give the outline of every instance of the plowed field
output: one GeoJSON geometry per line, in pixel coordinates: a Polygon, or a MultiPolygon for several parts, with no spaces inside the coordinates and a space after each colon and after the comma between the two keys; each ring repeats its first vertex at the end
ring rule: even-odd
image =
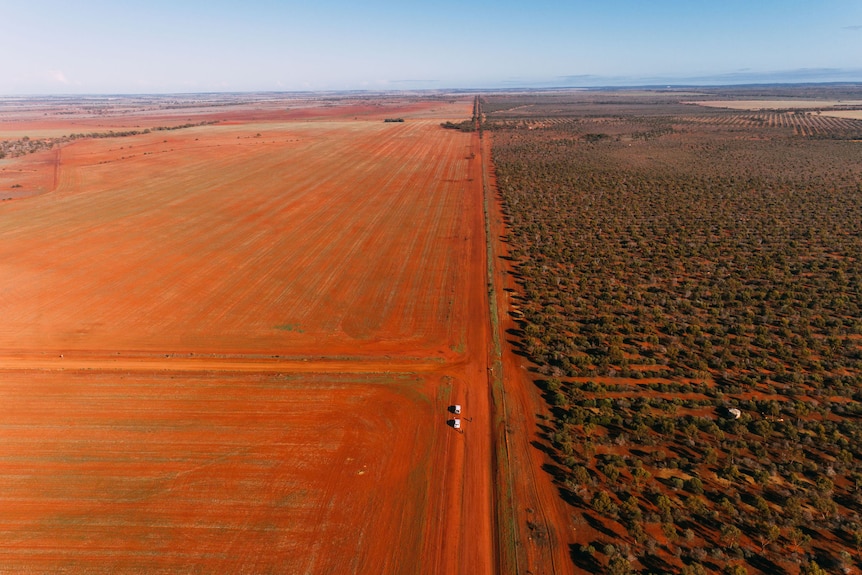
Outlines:
{"type": "MultiPolygon", "coordinates": [[[[226,107],[228,122],[123,137],[85,138],[28,157],[0,160],[3,187],[16,170],[29,169],[36,194],[0,204],[0,573],[484,573],[495,570],[491,424],[487,374],[489,326],[482,213],[481,154],[476,136],[439,128],[440,121],[469,118],[471,99],[450,102],[391,102],[381,108],[352,105],[263,113],[226,107]],[[464,404],[463,434],[451,428],[450,404],[464,404]],[[404,116],[404,123],[384,123],[382,114],[404,116]]],[[[61,134],[79,130],[38,118],[38,128],[61,134]]],[[[112,121],[117,125],[136,125],[124,109],[112,121]]],[[[28,128],[18,113],[13,126],[17,135],[28,128]]]]}

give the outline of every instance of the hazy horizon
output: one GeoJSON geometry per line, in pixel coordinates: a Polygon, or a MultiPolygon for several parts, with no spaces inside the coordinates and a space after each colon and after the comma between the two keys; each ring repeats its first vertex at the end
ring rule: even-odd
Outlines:
{"type": "Polygon", "coordinates": [[[381,0],[356,5],[339,0],[322,0],[311,6],[294,2],[260,1],[241,4],[231,0],[170,2],[131,0],[120,5],[102,0],[66,4],[53,0],[33,0],[27,3],[0,0],[0,19],[5,23],[0,47],[7,56],[0,63],[0,95],[138,94],[228,92],[529,88],[661,85],[709,85],[862,81],[862,4],[853,0],[822,1],[765,0],[754,5],[738,0],[703,3],[661,0],[647,4],[630,0],[599,2],[480,2],[468,5],[446,0],[422,8],[381,0]]]}

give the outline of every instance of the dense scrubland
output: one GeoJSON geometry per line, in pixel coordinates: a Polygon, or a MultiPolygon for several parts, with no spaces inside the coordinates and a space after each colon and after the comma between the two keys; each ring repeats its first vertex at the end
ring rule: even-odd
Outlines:
{"type": "Polygon", "coordinates": [[[572,510],[578,544],[571,549],[576,566],[592,572],[779,573],[857,571],[862,563],[862,233],[862,121],[828,117],[804,110],[750,112],[699,107],[681,102],[720,97],[860,97],[857,88],[842,87],[830,95],[807,88],[796,93],[764,88],[731,94],[655,92],[520,94],[487,96],[482,103],[483,130],[491,133],[497,180],[509,226],[511,250],[519,286],[515,342],[532,363],[535,380],[549,402],[548,417],[538,431],[554,461],[547,467],[572,510]]]}

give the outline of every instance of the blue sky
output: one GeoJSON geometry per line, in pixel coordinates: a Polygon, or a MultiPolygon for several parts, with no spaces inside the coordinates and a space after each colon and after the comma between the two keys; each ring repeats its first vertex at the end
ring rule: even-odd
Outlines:
{"type": "Polygon", "coordinates": [[[294,90],[474,88],[662,83],[730,83],[791,80],[862,81],[862,0],[641,0],[617,0],[426,2],[378,0],[357,1],[171,0],[0,0],[0,94],[139,93],[294,90]]]}

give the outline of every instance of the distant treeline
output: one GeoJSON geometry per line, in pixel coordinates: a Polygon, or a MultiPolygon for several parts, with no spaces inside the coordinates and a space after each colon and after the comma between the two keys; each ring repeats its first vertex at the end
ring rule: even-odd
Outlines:
{"type": "Polygon", "coordinates": [[[484,126],[483,117],[481,110],[481,105],[483,102],[478,96],[474,98],[472,119],[459,122],[446,121],[440,124],[442,128],[449,129],[458,130],[462,132],[473,132],[478,129],[481,138],[484,126]]]}
{"type": "Polygon", "coordinates": [[[58,145],[79,139],[94,138],[114,138],[148,134],[154,131],[169,131],[214,124],[218,121],[205,121],[197,123],[190,123],[174,126],[161,126],[139,130],[133,130],[81,133],[75,133],[55,138],[33,139],[26,136],[17,140],[8,140],[0,141],[0,159],[8,157],[17,157],[36,152],[40,150],[50,149],[58,145]]]}
{"type": "Polygon", "coordinates": [[[96,138],[102,138],[123,137],[148,134],[154,131],[170,131],[214,124],[218,121],[203,121],[205,122],[190,123],[174,126],[161,126],[139,130],[116,131],[83,133],[70,134],[67,139],[96,138]]]}
{"type": "Polygon", "coordinates": [[[459,130],[463,132],[471,132],[475,131],[475,122],[472,120],[467,120],[460,122],[453,122],[449,121],[439,124],[445,129],[450,129],[459,130]]]}

